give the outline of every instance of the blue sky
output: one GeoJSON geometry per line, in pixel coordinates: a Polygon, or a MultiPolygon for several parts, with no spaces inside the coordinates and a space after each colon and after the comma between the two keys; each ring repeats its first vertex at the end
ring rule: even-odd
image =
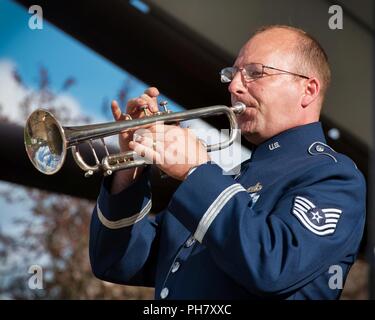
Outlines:
{"type": "MultiPolygon", "coordinates": [[[[28,22],[31,16],[24,7],[10,0],[0,0],[0,59],[6,59],[15,62],[18,72],[29,87],[36,87],[39,66],[44,66],[49,72],[52,89],[58,90],[67,78],[73,76],[78,82],[68,91],[80,103],[84,112],[92,115],[100,114],[104,98],[111,99],[115,98],[120,87],[129,76],[126,72],[82,44],[44,19],[43,30],[31,30],[28,26],[28,22]]],[[[128,93],[130,97],[139,96],[148,85],[134,78],[133,84],[133,90],[128,93]]]]}
{"type": "MultiPolygon", "coordinates": [[[[64,93],[58,96],[71,104],[70,110],[76,110],[90,116],[93,122],[103,121],[102,109],[104,100],[109,101],[117,97],[118,91],[128,78],[129,74],[49,23],[44,18],[42,30],[31,30],[28,25],[31,14],[22,6],[10,0],[0,0],[0,111],[5,113],[11,120],[23,125],[24,119],[20,121],[19,104],[29,91],[28,89],[37,89],[39,68],[43,66],[48,70],[50,81],[50,88],[54,93],[58,93],[62,85],[67,78],[72,77],[76,78],[76,84],[69,89],[68,96],[64,93]],[[12,71],[14,66],[27,88],[15,81],[12,71]]],[[[26,200],[9,203],[0,195],[0,230],[10,235],[17,237],[22,234],[22,228],[13,222],[18,218],[31,219],[31,210],[33,203],[28,197],[23,188],[0,180],[0,193],[4,190],[11,191],[13,196],[20,196],[26,200]]],[[[220,159],[231,159],[230,164],[234,156],[249,158],[249,153],[240,149],[240,143],[231,151],[227,149],[211,153],[211,158],[220,164],[220,159]],[[219,156],[228,152],[229,156],[219,156]]],[[[148,85],[132,77],[132,87],[127,97],[135,97],[141,94],[148,85]]],[[[167,97],[161,95],[160,100],[165,99],[169,100],[169,108],[175,111],[183,109],[167,97]]],[[[200,129],[207,126],[202,120],[189,122],[193,131],[195,126],[200,129]]],[[[141,2],[133,0],[131,1],[139,6],[141,2]]],[[[43,266],[43,261],[34,261],[43,266]]],[[[143,6],[140,11],[145,11],[143,6]]],[[[29,270],[27,265],[24,270],[29,270]]],[[[203,132],[201,138],[205,138],[203,132]]],[[[0,278],[2,271],[0,266],[0,278]]]]}
{"type": "MultiPolygon", "coordinates": [[[[28,24],[31,14],[22,6],[10,0],[0,0],[0,61],[10,61],[17,69],[27,87],[36,88],[37,84],[39,67],[43,66],[48,70],[51,82],[52,91],[58,91],[65,80],[69,77],[73,77],[78,81],[68,92],[79,105],[82,112],[94,118],[103,118],[102,109],[104,99],[110,100],[116,98],[119,89],[129,76],[126,72],[60,30],[44,19],[42,30],[31,30],[28,24]]],[[[29,204],[25,203],[14,207],[6,203],[0,196],[0,227],[8,226],[15,215],[28,211],[29,204]]],[[[135,97],[141,94],[148,85],[134,78],[132,82],[132,90],[128,93],[128,97],[135,97]]],[[[15,90],[11,99],[7,94],[8,88],[2,89],[8,100],[2,102],[6,104],[9,112],[18,107],[17,103],[11,104],[11,100],[15,100],[24,90],[15,90]]],[[[175,111],[182,109],[176,103],[167,98],[169,107],[175,111]]],[[[0,82],[5,87],[12,81],[11,77],[1,79],[0,74],[0,82]]],[[[8,184],[0,182],[0,187],[8,184]]],[[[211,153],[211,157],[214,159],[215,153],[211,153]]],[[[247,152],[244,157],[248,157],[247,152]]],[[[2,88],[0,83],[0,92],[2,88]]]]}
{"type": "MultiPolygon", "coordinates": [[[[65,80],[72,76],[78,81],[68,92],[78,102],[83,112],[97,118],[102,118],[102,105],[105,98],[109,100],[115,98],[120,87],[129,76],[126,72],[82,44],[53,25],[44,20],[42,30],[31,30],[28,26],[30,15],[26,8],[11,0],[0,0],[0,61],[10,61],[15,65],[25,84],[30,88],[35,88],[37,84],[39,67],[44,66],[49,72],[51,83],[51,89],[58,91],[65,80]]],[[[29,211],[30,203],[26,202],[15,204],[8,204],[0,196],[0,227],[10,231],[11,222],[14,218],[22,216],[29,211]]],[[[134,78],[132,91],[128,93],[130,97],[139,96],[148,85],[134,78]]],[[[9,184],[0,181],[0,190],[9,184]]],[[[171,107],[176,106],[175,111],[180,108],[170,101],[171,107]]]]}

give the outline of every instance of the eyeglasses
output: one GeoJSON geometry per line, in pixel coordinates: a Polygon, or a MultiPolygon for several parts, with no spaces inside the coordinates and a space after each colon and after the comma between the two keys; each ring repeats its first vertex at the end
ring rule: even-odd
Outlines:
{"type": "Polygon", "coordinates": [[[289,74],[307,79],[309,79],[309,77],[299,74],[264,65],[260,63],[250,63],[241,68],[235,67],[227,67],[221,70],[220,75],[222,83],[227,83],[231,82],[234,78],[238,71],[240,71],[245,81],[248,82],[254,81],[263,77],[267,75],[268,76],[282,74],[289,74]],[[274,70],[281,72],[282,73],[276,73],[272,74],[265,72],[265,69],[269,69],[274,70]]]}

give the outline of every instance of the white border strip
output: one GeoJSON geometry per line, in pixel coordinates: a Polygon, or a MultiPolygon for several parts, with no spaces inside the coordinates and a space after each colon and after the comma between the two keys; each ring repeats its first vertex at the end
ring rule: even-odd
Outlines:
{"type": "Polygon", "coordinates": [[[305,223],[303,219],[299,214],[298,212],[293,211],[293,212],[303,225],[307,228],[312,232],[315,234],[322,236],[326,235],[333,234],[335,230],[335,227],[329,227],[328,229],[324,230],[317,230],[314,228],[310,227],[310,225],[305,223]]]}
{"type": "Polygon", "coordinates": [[[334,213],[341,214],[342,212],[342,210],[334,208],[325,208],[327,209],[322,209],[322,212],[327,213],[334,213]]]}
{"type": "Polygon", "coordinates": [[[312,202],[305,198],[300,196],[297,196],[295,199],[305,203],[308,208],[308,209],[315,208],[315,206],[312,202]]]}
{"type": "Polygon", "coordinates": [[[330,228],[335,228],[336,226],[336,224],[325,224],[321,226],[317,226],[313,224],[305,214],[296,209],[293,209],[293,212],[300,220],[305,226],[309,225],[312,228],[319,231],[322,230],[324,230],[330,228]]]}
{"type": "Polygon", "coordinates": [[[199,223],[196,231],[194,235],[194,238],[201,243],[207,231],[211,224],[222,209],[231,198],[237,193],[242,191],[247,192],[240,184],[234,184],[224,189],[220,194],[210,206],[205,213],[201,219],[199,223]]]}
{"type": "Polygon", "coordinates": [[[149,201],[146,205],[140,212],[135,214],[130,217],[125,218],[115,221],[108,220],[103,214],[99,207],[99,205],[97,202],[97,211],[98,217],[101,223],[105,226],[110,229],[118,229],[132,225],[144,218],[149,212],[151,209],[152,205],[152,201],[150,199],[149,201]]]}

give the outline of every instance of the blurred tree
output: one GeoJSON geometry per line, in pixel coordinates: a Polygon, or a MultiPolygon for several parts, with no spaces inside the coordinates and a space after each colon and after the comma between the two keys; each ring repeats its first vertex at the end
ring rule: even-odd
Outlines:
{"type": "MultiPolygon", "coordinates": [[[[17,227],[17,234],[9,234],[0,228],[0,298],[17,299],[152,299],[154,289],[116,285],[98,280],[92,274],[88,256],[89,224],[94,203],[84,200],[62,195],[53,194],[39,190],[16,186],[10,187],[1,192],[0,196],[10,203],[17,203],[24,202],[30,204],[30,213],[25,213],[25,217],[14,222],[17,227]],[[30,289],[28,283],[33,274],[28,273],[29,267],[36,264],[43,268],[43,289],[30,289]]],[[[65,106],[55,105],[57,94],[50,89],[50,83],[47,69],[40,67],[38,90],[27,93],[20,106],[20,110],[25,120],[35,105],[48,105],[50,110],[64,123],[69,120],[69,109],[65,106]]],[[[70,77],[62,84],[61,91],[65,91],[72,87],[76,82],[74,78],[70,77]]],[[[125,87],[120,88],[119,99],[124,104],[129,82],[125,82],[125,87]]],[[[14,71],[14,76],[19,85],[23,85],[22,79],[18,72],[14,71]]],[[[0,108],[0,121],[10,121],[7,117],[0,108]]],[[[77,122],[87,123],[90,118],[82,117],[77,122]]]]}
{"type": "MultiPolygon", "coordinates": [[[[131,91],[133,86],[134,80],[133,78],[129,76],[122,84],[119,89],[117,93],[117,95],[115,99],[118,103],[122,111],[122,112],[126,112],[126,103],[129,99],[128,93],[131,91]]],[[[109,107],[112,100],[111,98],[111,100],[106,97],[103,100],[101,109],[104,116],[106,118],[110,121],[113,121],[113,118],[110,107],[109,107]]]]}

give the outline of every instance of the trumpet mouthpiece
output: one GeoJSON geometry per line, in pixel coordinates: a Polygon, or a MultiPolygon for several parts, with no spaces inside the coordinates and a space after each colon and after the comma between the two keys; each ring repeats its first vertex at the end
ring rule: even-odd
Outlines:
{"type": "Polygon", "coordinates": [[[233,110],[236,114],[240,114],[241,113],[246,109],[246,105],[242,102],[236,102],[233,106],[233,110]]]}

